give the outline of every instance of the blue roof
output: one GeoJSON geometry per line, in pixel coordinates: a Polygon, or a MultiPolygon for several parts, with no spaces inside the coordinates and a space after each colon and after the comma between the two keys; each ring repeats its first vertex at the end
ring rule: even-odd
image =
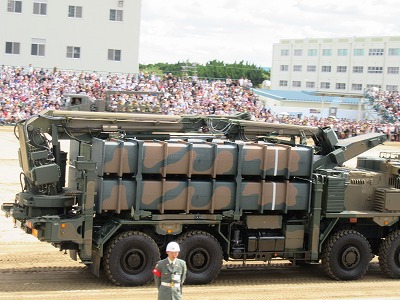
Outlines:
{"type": "MultiPolygon", "coordinates": [[[[272,90],[262,89],[257,89],[253,89],[255,94],[277,100],[285,101],[302,102],[322,102],[322,96],[317,96],[310,94],[313,92],[299,91],[272,90]]],[[[348,104],[357,105],[359,100],[358,98],[350,98],[340,97],[324,96],[324,102],[327,103],[335,102],[339,101],[343,104],[348,104]]]]}

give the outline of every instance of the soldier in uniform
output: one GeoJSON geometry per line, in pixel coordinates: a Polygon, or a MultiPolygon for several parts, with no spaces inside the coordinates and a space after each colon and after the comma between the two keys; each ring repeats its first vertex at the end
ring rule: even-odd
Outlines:
{"type": "Polygon", "coordinates": [[[168,257],[158,262],[153,271],[155,283],[158,290],[158,300],[182,300],[182,286],[185,280],[187,271],[186,261],[177,258],[179,254],[180,248],[177,242],[170,242],[166,248],[166,252],[168,257]]]}

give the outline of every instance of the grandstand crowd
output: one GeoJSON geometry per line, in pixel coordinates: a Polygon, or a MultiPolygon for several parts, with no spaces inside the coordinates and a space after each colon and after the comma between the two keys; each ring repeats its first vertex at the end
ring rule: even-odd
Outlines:
{"type": "Polygon", "coordinates": [[[389,140],[400,141],[399,135],[400,117],[400,96],[396,93],[380,92],[376,90],[371,90],[368,95],[372,105],[377,111],[385,116],[390,122],[365,120],[359,121],[331,118],[320,118],[315,116],[298,118],[276,114],[262,104],[251,90],[252,82],[244,78],[237,80],[207,80],[178,77],[168,74],[159,77],[153,74],[141,73],[137,76],[126,74],[110,74],[102,76],[94,72],[82,72],[38,69],[31,66],[21,67],[11,67],[2,65],[0,72],[0,124],[11,124],[38,113],[44,109],[59,109],[63,104],[63,94],[85,94],[94,99],[104,98],[107,90],[118,90],[152,92],[161,92],[161,98],[151,95],[144,95],[114,94],[109,103],[109,109],[130,112],[156,112],[164,114],[197,114],[230,115],[239,112],[249,112],[255,120],[266,122],[316,126],[322,127],[331,126],[337,133],[339,138],[344,138],[371,132],[385,132],[388,136],[389,140]]]}
{"type": "Polygon", "coordinates": [[[393,123],[400,121],[400,95],[398,92],[380,91],[376,88],[371,88],[366,94],[366,96],[370,101],[371,104],[376,111],[386,119],[393,123]]]}

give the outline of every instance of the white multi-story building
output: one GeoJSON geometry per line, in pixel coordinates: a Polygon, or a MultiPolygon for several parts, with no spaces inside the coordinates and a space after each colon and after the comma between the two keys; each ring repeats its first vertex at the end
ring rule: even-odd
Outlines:
{"type": "Polygon", "coordinates": [[[105,1],[93,0],[0,0],[0,27],[2,28],[0,38],[0,63],[5,65],[18,66],[26,66],[30,64],[35,67],[52,68],[104,72],[138,73],[138,59],[140,24],[141,0],[109,0],[105,1]]]}
{"type": "Polygon", "coordinates": [[[285,39],[273,45],[273,58],[271,74],[271,89],[282,90],[311,90],[325,92],[348,93],[363,93],[365,89],[376,87],[390,91],[398,91],[400,83],[400,36],[382,37],[327,38],[291,39],[285,39]]]}

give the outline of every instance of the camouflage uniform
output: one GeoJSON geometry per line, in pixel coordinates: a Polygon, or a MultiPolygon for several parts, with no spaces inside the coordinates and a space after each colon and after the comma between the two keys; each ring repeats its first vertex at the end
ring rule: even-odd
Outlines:
{"type": "Polygon", "coordinates": [[[171,263],[169,259],[165,258],[157,263],[153,271],[155,283],[158,290],[158,300],[182,300],[182,286],[184,282],[186,277],[187,270],[186,261],[176,258],[175,262],[171,263]]]}

